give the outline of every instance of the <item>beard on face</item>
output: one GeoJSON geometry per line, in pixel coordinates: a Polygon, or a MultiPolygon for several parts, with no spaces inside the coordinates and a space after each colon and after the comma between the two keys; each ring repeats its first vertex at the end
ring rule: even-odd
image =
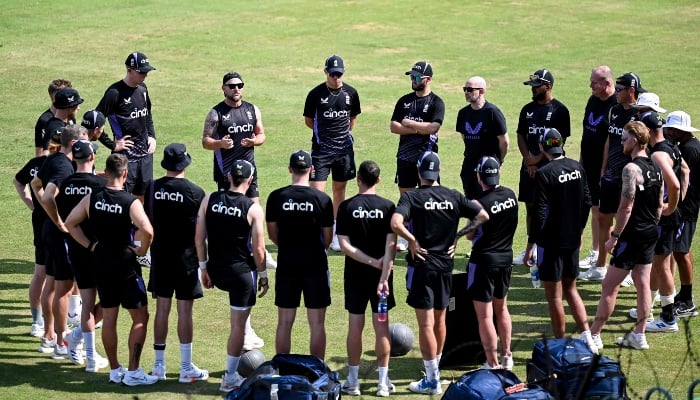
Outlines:
{"type": "Polygon", "coordinates": [[[533,93],[532,100],[535,101],[542,101],[546,99],[546,91],[539,91],[538,92],[539,88],[533,88],[533,93]]]}
{"type": "Polygon", "coordinates": [[[412,83],[412,87],[414,91],[423,91],[425,88],[425,84],[421,83],[420,84],[412,83]]]}

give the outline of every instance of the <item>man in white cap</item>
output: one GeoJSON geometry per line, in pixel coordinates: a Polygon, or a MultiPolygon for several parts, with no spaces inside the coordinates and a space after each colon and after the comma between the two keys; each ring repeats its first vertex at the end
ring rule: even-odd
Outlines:
{"type": "Polygon", "coordinates": [[[692,134],[699,130],[691,126],[691,117],[683,111],[674,111],[669,113],[666,122],[663,126],[669,138],[677,142],[683,158],[688,166],[690,172],[689,185],[686,196],[682,198],[678,206],[681,215],[680,234],[675,237],[673,245],[673,256],[678,266],[680,281],[680,290],[674,300],[673,310],[676,317],[698,316],[692,295],[693,275],[694,268],[691,248],[700,206],[700,154],[700,141],[692,134]]]}

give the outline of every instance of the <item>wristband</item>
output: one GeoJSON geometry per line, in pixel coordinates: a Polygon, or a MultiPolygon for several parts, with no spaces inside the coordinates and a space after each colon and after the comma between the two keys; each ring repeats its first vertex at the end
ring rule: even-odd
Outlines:
{"type": "Polygon", "coordinates": [[[203,261],[199,261],[199,269],[202,270],[206,270],[207,268],[208,259],[203,261]]]}
{"type": "Polygon", "coordinates": [[[261,279],[267,279],[268,277],[268,275],[267,270],[261,270],[263,271],[258,271],[258,274],[261,279]]]}
{"type": "Polygon", "coordinates": [[[620,234],[618,234],[613,231],[611,233],[611,237],[618,239],[620,238],[620,234]]]}

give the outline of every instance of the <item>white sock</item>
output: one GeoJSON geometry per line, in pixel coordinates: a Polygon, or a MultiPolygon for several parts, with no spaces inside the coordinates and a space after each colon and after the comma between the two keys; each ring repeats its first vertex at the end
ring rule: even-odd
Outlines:
{"type": "Polygon", "coordinates": [[[354,385],[357,383],[359,371],[359,365],[351,366],[353,365],[348,365],[348,373],[347,380],[350,385],[354,385]]]}
{"type": "Polygon", "coordinates": [[[164,355],[165,357],[165,344],[159,344],[155,345],[154,344],[154,348],[157,346],[159,347],[158,349],[154,349],[154,351],[155,355],[155,362],[157,363],[164,364],[165,362],[164,355]]]}
{"type": "Polygon", "coordinates": [[[426,376],[429,382],[430,381],[435,381],[439,380],[439,372],[437,359],[432,359],[434,360],[423,360],[426,371],[426,376]]]}
{"type": "Polygon", "coordinates": [[[72,337],[71,340],[75,341],[79,341],[82,337],[83,336],[83,332],[80,326],[78,326],[72,331],[71,332],[72,337]]]}
{"type": "Polygon", "coordinates": [[[87,360],[93,360],[96,352],[95,343],[95,334],[94,330],[89,332],[81,332],[84,340],[84,347],[86,354],[87,360]]]}
{"type": "Polygon", "coordinates": [[[181,363],[181,369],[188,369],[192,362],[192,343],[180,343],[181,363]]]}
{"type": "Polygon", "coordinates": [[[82,310],[82,301],[80,296],[78,295],[71,295],[69,302],[69,312],[68,310],[69,315],[80,315],[82,310]]]}
{"type": "Polygon", "coordinates": [[[389,383],[388,372],[388,366],[384,367],[378,367],[378,380],[379,384],[384,384],[388,386],[390,382],[389,383]]]}
{"type": "Polygon", "coordinates": [[[440,353],[441,354],[437,354],[436,358],[437,362],[438,366],[441,360],[442,354],[440,353]]]}
{"type": "Polygon", "coordinates": [[[255,332],[252,327],[251,322],[251,315],[249,314],[247,318],[245,323],[245,327],[244,334],[247,335],[254,334],[255,332]]]}
{"type": "Polygon", "coordinates": [[[232,376],[237,370],[239,364],[240,358],[240,356],[235,356],[227,355],[226,368],[226,372],[228,376],[232,376]]]}
{"type": "Polygon", "coordinates": [[[661,307],[663,307],[674,303],[674,297],[673,295],[667,296],[663,296],[663,294],[660,298],[661,307]]]}

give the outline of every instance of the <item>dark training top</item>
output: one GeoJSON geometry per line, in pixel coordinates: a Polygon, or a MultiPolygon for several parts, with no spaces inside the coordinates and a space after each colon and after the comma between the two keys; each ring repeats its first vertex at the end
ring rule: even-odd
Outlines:
{"type": "Polygon", "coordinates": [[[465,162],[469,165],[476,166],[481,158],[485,156],[489,156],[499,160],[501,159],[498,137],[507,133],[506,120],[500,109],[487,101],[481,109],[475,110],[469,105],[459,110],[456,122],[456,131],[462,134],[465,146],[464,152],[465,162]]]}
{"type": "MultiPolygon", "coordinates": [[[[419,122],[435,122],[440,124],[444,121],[445,106],[443,101],[439,96],[432,92],[426,96],[418,97],[414,91],[401,97],[396,104],[390,121],[401,122],[404,118],[413,120],[419,122]]],[[[438,152],[438,132],[430,135],[415,134],[405,135],[400,135],[397,155],[397,159],[412,162],[417,162],[421,155],[427,151],[438,152]]]]}
{"type": "Polygon", "coordinates": [[[254,270],[255,266],[252,254],[252,240],[251,236],[252,228],[248,220],[248,214],[250,207],[255,203],[243,194],[230,191],[221,191],[210,194],[205,216],[206,220],[209,261],[207,268],[213,276],[220,276],[226,271],[241,273],[254,270]]]}
{"type": "Polygon", "coordinates": [[[357,91],[351,86],[345,83],[338,89],[329,89],[325,82],[312,89],[307,95],[303,112],[303,116],[313,120],[312,150],[330,154],[343,155],[353,150],[353,139],[350,129],[350,120],[361,113],[360,99],[357,91]]]}
{"type": "Polygon", "coordinates": [[[470,261],[480,266],[486,266],[490,268],[505,268],[511,266],[513,257],[513,239],[518,223],[518,204],[517,197],[511,189],[502,186],[484,191],[476,200],[480,203],[489,216],[489,220],[477,228],[472,241],[472,249],[470,261]]]}
{"type": "Polygon", "coordinates": [[[603,175],[610,180],[621,179],[622,171],[625,165],[631,161],[630,157],[624,154],[621,139],[624,126],[636,115],[636,108],[631,108],[626,111],[622,105],[617,104],[611,108],[608,132],[608,153],[607,168],[603,175]]]}
{"type": "MultiPolygon", "coordinates": [[[[546,128],[556,128],[560,133],[565,142],[570,135],[570,116],[568,108],[562,103],[556,99],[552,99],[550,103],[542,105],[534,101],[527,104],[520,110],[517,132],[517,134],[526,140],[528,151],[533,155],[540,155],[539,147],[540,137],[544,132],[546,128]]],[[[540,167],[547,163],[546,158],[537,165],[540,167]]]]}
{"type": "Polygon", "coordinates": [[[605,142],[608,136],[609,122],[608,118],[611,108],[617,104],[615,96],[611,96],[606,100],[602,100],[595,96],[591,96],[588,101],[584,113],[582,125],[581,152],[581,162],[588,175],[595,173],[594,177],[598,177],[601,173],[605,142]]]}
{"type": "Polygon", "coordinates": [[[660,193],[663,183],[661,171],[648,157],[638,157],[630,161],[641,169],[641,175],[643,178],[643,183],[635,187],[635,196],[631,214],[627,223],[624,229],[620,235],[620,241],[627,241],[637,240],[645,242],[654,241],[658,238],[658,224],[657,220],[659,205],[659,199],[660,193]]]}
{"type": "Polygon", "coordinates": [[[230,149],[216,149],[214,152],[214,181],[225,183],[227,182],[224,172],[229,171],[231,167],[236,160],[245,160],[251,162],[254,166],[254,147],[245,147],[240,144],[244,138],[251,138],[254,134],[254,130],[257,123],[257,119],[253,104],[243,101],[240,107],[232,107],[222,101],[213,108],[218,114],[218,123],[215,131],[213,135],[214,139],[220,139],[228,135],[233,141],[233,147],[230,149]]]}
{"type": "Polygon", "coordinates": [[[690,170],[689,182],[689,186],[685,197],[678,206],[683,220],[692,221],[697,221],[700,204],[700,142],[694,137],[684,143],[679,145],[680,150],[683,158],[687,163],[690,170]]]}

